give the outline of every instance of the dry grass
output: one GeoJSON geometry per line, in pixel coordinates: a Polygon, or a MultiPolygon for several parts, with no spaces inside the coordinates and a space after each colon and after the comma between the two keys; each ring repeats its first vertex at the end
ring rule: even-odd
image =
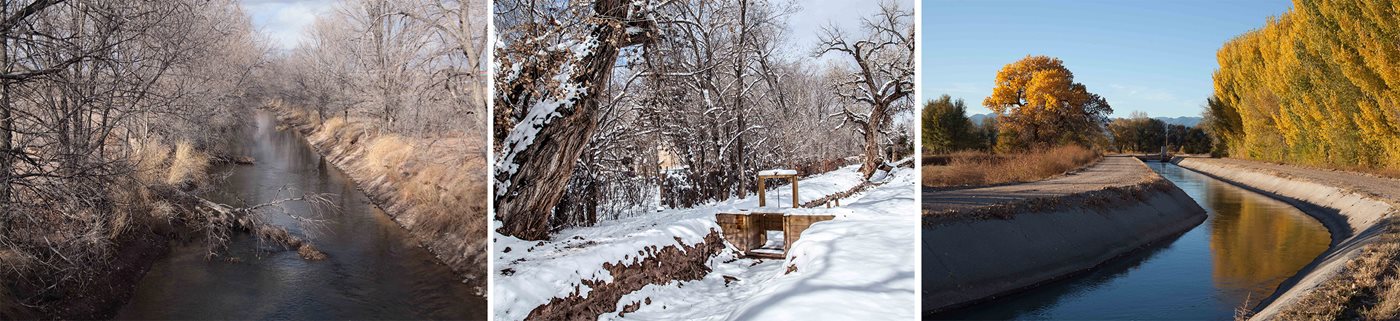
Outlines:
{"type": "Polygon", "coordinates": [[[485,263],[486,214],[486,162],[480,137],[459,133],[447,133],[437,137],[411,137],[379,130],[375,120],[353,116],[349,119],[333,117],[320,124],[315,123],[312,114],[290,106],[271,104],[267,107],[277,112],[283,122],[302,129],[320,152],[349,175],[391,216],[455,270],[478,275],[485,263]]]}
{"type": "Polygon", "coordinates": [[[334,134],[339,134],[343,128],[344,130],[347,123],[346,118],[340,117],[333,117],[323,123],[318,132],[334,134]]]}
{"type": "Polygon", "coordinates": [[[365,159],[372,170],[378,171],[384,174],[396,183],[402,183],[405,178],[403,176],[405,164],[414,152],[414,148],[401,137],[397,135],[383,135],[373,139],[365,153],[365,159]]]}
{"type": "Polygon", "coordinates": [[[148,142],[137,146],[135,151],[136,157],[134,167],[136,171],[136,178],[146,184],[150,184],[165,181],[168,176],[168,171],[166,163],[170,156],[171,148],[158,142],[148,142]]]}
{"type": "Polygon", "coordinates": [[[1298,301],[1284,308],[1278,315],[1278,320],[1395,320],[1400,318],[1400,270],[1397,270],[1400,259],[1400,230],[1393,223],[1385,234],[1380,236],[1376,242],[1366,246],[1360,255],[1348,262],[1346,268],[1337,275],[1306,294],[1298,301]]]}
{"type": "Polygon", "coordinates": [[[1067,145],[1052,148],[1015,154],[994,154],[976,151],[964,151],[938,157],[943,164],[925,164],[922,170],[922,184],[927,187],[944,187],[977,186],[1036,181],[1060,175],[1085,166],[1099,159],[1100,153],[1078,145],[1067,145]]]}
{"type": "Polygon", "coordinates": [[[187,142],[181,142],[176,145],[174,156],[171,160],[170,169],[166,181],[167,184],[178,187],[187,186],[198,186],[206,183],[207,173],[210,163],[210,157],[205,153],[195,149],[192,145],[187,142]]]}

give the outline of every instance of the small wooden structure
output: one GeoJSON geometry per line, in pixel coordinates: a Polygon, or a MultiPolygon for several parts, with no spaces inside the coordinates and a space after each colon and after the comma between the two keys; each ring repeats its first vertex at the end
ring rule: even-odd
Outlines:
{"type": "Polygon", "coordinates": [[[753,211],[744,210],[732,213],[716,213],[716,220],[720,226],[725,239],[747,256],[783,259],[787,250],[813,223],[834,219],[834,215],[795,213],[783,210],[766,208],[766,179],[787,179],[792,187],[792,209],[800,208],[797,171],[782,169],[760,171],[757,176],[758,186],[759,208],[753,211]],[[783,243],[780,248],[764,247],[768,242],[769,231],[781,231],[783,243]]]}
{"type": "Polygon", "coordinates": [[[792,188],[792,207],[796,208],[800,207],[798,194],[797,173],[795,170],[776,169],[770,170],[760,171],[757,176],[758,184],[759,207],[766,207],[766,181],[769,179],[788,179],[792,188]]]}
{"type": "Polygon", "coordinates": [[[716,220],[720,226],[725,240],[737,247],[745,255],[750,256],[781,259],[785,257],[787,249],[799,238],[801,234],[814,223],[833,219],[835,215],[800,214],[773,212],[754,212],[743,211],[734,213],[716,213],[716,220]],[[767,231],[781,231],[783,235],[783,244],[781,249],[767,248],[762,247],[768,242],[767,231]]]}

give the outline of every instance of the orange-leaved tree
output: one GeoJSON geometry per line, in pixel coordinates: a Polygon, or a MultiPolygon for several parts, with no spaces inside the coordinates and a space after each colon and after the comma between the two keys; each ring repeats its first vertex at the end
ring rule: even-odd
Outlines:
{"type": "Polygon", "coordinates": [[[1103,127],[1112,111],[1105,99],[1088,91],[1084,85],[1074,81],[1073,74],[1065,67],[1060,59],[1044,56],[1029,56],[1007,65],[998,72],[994,91],[982,104],[997,113],[1000,133],[996,149],[1000,151],[1013,151],[1036,147],[1072,144],[1090,146],[1103,140],[1103,127]]]}

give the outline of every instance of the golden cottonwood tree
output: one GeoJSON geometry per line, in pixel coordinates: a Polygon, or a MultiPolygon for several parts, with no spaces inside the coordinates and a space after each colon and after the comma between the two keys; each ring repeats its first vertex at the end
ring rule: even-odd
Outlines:
{"type": "Polygon", "coordinates": [[[982,104],[998,114],[1000,136],[996,148],[1002,151],[1017,150],[1040,146],[1075,143],[1087,146],[1102,140],[1102,129],[1112,109],[1102,97],[1089,92],[1084,85],[1073,81],[1073,76],[1060,59],[1044,56],[1029,56],[1007,65],[998,72],[994,91],[982,104]]]}
{"type": "Polygon", "coordinates": [[[1213,124],[1212,129],[1228,149],[1231,156],[1312,165],[1400,169],[1400,89],[1400,46],[1395,45],[1400,33],[1400,1],[1335,0],[1331,1],[1296,1],[1292,10],[1268,21],[1263,28],[1242,35],[1226,43],[1216,54],[1221,68],[1214,74],[1215,96],[1210,106],[1211,115],[1228,115],[1213,124]]]}

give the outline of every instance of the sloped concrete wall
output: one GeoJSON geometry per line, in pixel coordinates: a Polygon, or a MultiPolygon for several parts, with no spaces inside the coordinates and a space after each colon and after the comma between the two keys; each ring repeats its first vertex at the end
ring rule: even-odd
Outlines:
{"type": "Polygon", "coordinates": [[[1009,219],[992,218],[945,221],[923,227],[922,233],[923,313],[936,313],[1009,294],[1092,269],[1116,257],[1184,232],[1205,221],[1206,213],[1196,202],[1169,181],[1158,178],[1118,191],[1100,191],[1062,198],[1062,205],[1024,213],[1016,213],[1009,219]]]}
{"type": "Polygon", "coordinates": [[[1358,255],[1364,245],[1368,244],[1383,232],[1389,215],[1398,211],[1393,205],[1375,196],[1334,186],[1330,186],[1304,179],[1283,176],[1228,164],[1212,159],[1196,158],[1174,159],[1178,165],[1258,192],[1265,193],[1290,203],[1322,222],[1332,234],[1333,240],[1330,248],[1293,277],[1281,284],[1274,294],[1262,301],[1259,310],[1251,319],[1260,320],[1272,319],[1282,308],[1295,303],[1312,289],[1341,273],[1347,262],[1358,255]]]}

